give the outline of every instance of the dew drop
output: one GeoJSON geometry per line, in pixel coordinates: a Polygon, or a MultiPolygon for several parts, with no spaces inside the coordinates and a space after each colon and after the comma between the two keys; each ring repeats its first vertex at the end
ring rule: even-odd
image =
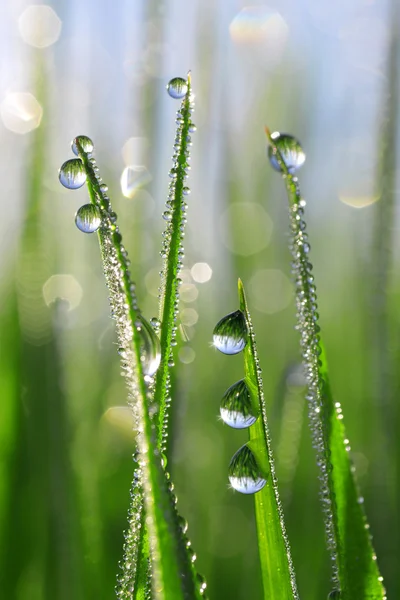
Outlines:
{"type": "Polygon", "coordinates": [[[328,598],[327,600],[340,600],[341,596],[341,594],[339,590],[334,590],[329,593],[328,598]]]}
{"type": "Polygon", "coordinates": [[[220,414],[223,421],[232,428],[239,429],[243,429],[249,427],[254,424],[257,419],[253,409],[249,390],[245,380],[242,379],[234,384],[227,390],[222,399],[220,407],[220,414]]]}
{"type": "Polygon", "coordinates": [[[152,319],[151,317],[150,323],[152,326],[156,331],[160,329],[161,323],[161,322],[157,317],[153,317],[152,319]]]}
{"type": "Polygon", "coordinates": [[[182,516],[178,515],[178,525],[180,528],[183,534],[187,534],[186,533],[188,529],[188,524],[187,522],[182,516]]]}
{"type": "Polygon", "coordinates": [[[71,144],[71,148],[73,153],[77,156],[79,156],[79,155],[78,144],[82,150],[86,153],[89,154],[93,152],[94,146],[93,142],[92,141],[89,137],[82,135],[75,137],[71,144]]]}
{"type": "Polygon", "coordinates": [[[77,189],[81,187],[85,183],[86,179],[86,174],[83,163],[80,158],[75,158],[64,162],[60,169],[59,174],[59,180],[63,186],[69,189],[77,189]]]}
{"type": "Polygon", "coordinates": [[[187,82],[185,79],[178,77],[171,79],[167,85],[167,89],[168,93],[172,98],[177,99],[182,99],[186,95],[188,88],[187,82]]]}
{"type": "Polygon", "coordinates": [[[254,454],[247,445],[244,445],[235,453],[231,460],[228,471],[230,483],[233,489],[244,494],[252,494],[261,490],[266,485],[266,480],[262,475],[256,461],[254,454]]]}
{"type": "Polygon", "coordinates": [[[141,337],[142,342],[141,351],[141,358],[143,373],[151,378],[155,374],[160,364],[161,358],[161,353],[160,342],[153,328],[143,316],[139,315],[138,320],[136,325],[141,337]]]}
{"type": "Polygon", "coordinates": [[[198,574],[197,574],[196,578],[199,591],[200,595],[204,595],[205,591],[206,591],[207,585],[205,578],[202,575],[198,574]]]}
{"type": "MultiPolygon", "coordinates": [[[[294,136],[287,134],[282,134],[278,132],[274,132],[271,136],[274,142],[284,161],[289,172],[292,174],[304,164],[306,157],[299,141],[294,136]]],[[[271,146],[269,144],[268,149],[268,157],[273,168],[278,171],[282,171],[271,146]]]]}
{"type": "Polygon", "coordinates": [[[213,337],[214,346],[222,353],[230,355],[236,354],[243,350],[246,345],[248,336],[248,330],[245,317],[242,311],[238,310],[231,313],[221,319],[214,328],[213,337]]]}
{"type": "Polygon", "coordinates": [[[92,233],[98,230],[101,224],[101,217],[99,209],[95,205],[91,204],[85,204],[79,208],[76,214],[75,219],[75,223],[79,230],[85,233],[92,233]]]}

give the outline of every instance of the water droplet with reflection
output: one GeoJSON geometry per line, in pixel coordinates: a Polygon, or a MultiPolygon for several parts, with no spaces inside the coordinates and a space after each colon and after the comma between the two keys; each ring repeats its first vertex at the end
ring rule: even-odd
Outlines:
{"type": "Polygon", "coordinates": [[[249,427],[254,424],[257,419],[252,406],[250,392],[246,383],[243,379],[234,384],[227,390],[222,399],[220,406],[220,414],[223,421],[232,428],[239,429],[243,429],[249,427]]]}
{"type": "Polygon", "coordinates": [[[80,158],[74,158],[76,159],[71,159],[64,162],[60,169],[59,174],[59,180],[63,186],[69,189],[77,189],[84,185],[86,178],[86,172],[84,166],[80,158]]]}
{"type": "Polygon", "coordinates": [[[136,326],[140,334],[142,343],[141,350],[141,360],[143,373],[151,378],[155,374],[160,364],[161,358],[161,351],[160,342],[153,328],[143,316],[139,315],[136,326]]]}
{"type": "Polygon", "coordinates": [[[248,337],[248,330],[245,317],[242,311],[238,310],[227,315],[220,320],[214,328],[213,337],[213,344],[222,353],[230,355],[236,354],[242,351],[246,345],[248,337]]]}
{"type": "Polygon", "coordinates": [[[79,156],[79,155],[78,144],[82,150],[86,153],[89,154],[93,152],[94,146],[93,142],[92,141],[89,137],[82,135],[75,137],[71,144],[71,148],[73,153],[77,156],[79,156]]]}
{"type": "Polygon", "coordinates": [[[78,229],[84,233],[92,233],[98,230],[101,224],[101,217],[99,209],[95,205],[91,204],[85,204],[79,208],[76,214],[75,218],[75,222],[78,229]]]}
{"type": "Polygon", "coordinates": [[[244,494],[253,494],[261,490],[266,485],[266,480],[261,473],[253,453],[247,445],[244,445],[235,453],[231,460],[229,467],[229,480],[232,488],[244,494]]]}
{"type": "MultiPolygon", "coordinates": [[[[292,174],[300,168],[305,163],[306,156],[299,141],[294,136],[287,134],[282,134],[278,132],[271,133],[271,137],[275,145],[281,156],[290,174],[292,174]]],[[[275,155],[272,146],[268,145],[268,157],[271,164],[274,169],[281,172],[281,168],[275,155]]]]}
{"type": "Polygon", "coordinates": [[[167,85],[167,89],[168,93],[172,98],[177,99],[182,99],[186,95],[188,88],[187,82],[185,79],[178,77],[171,79],[167,85]]]}

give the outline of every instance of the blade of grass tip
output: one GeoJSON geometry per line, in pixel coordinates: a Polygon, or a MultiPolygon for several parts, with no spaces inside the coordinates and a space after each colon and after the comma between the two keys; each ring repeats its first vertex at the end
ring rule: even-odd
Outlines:
{"type": "Polygon", "coordinates": [[[345,433],[341,405],[333,400],[329,385],[326,360],[321,341],[318,320],[316,289],[309,256],[310,248],[306,231],[306,224],[303,218],[305,202],[301,195],[297,178],[293,173],[305,162],[305,155],[299,142],[293,136],[272,132],[265,128],[269,143],[268,154],[272,167],[281,173],[284,180],[289,201],[291,234],[292,269],[295,277],[298,329],[300,333],[303,362],[307,379],[309,410],[312,434],[320,472],[321,495],[328,548],[332,563],[332,579],[336,596],[342,600],[383,600],[386,595],[378,568],[362,503],[355,480],[355,470],[349,455],[350,445],[345,433]]]}
{"type": "MultiPolygon", "coordinates": [[[[76,223],[79,229],[86,233],[98,232],[104,273],[110,296],[111,311],[116,323],[123,373],[125,377],[137,435],[138,463],[137,475],[143,490],[152,561],[153,593],[157,600],[196,598],[196,588],[186,550],[182,540],[169,484],[161,465],[160,453],[156,446],[153,427],[150,419],[148,386],[159,365],[160,356],[158,339],[154,331],[141,314],[137,304],[135,286],[130,280],[129,261],[107,193],[108,187],[102,182],[93,154],[93,142],[85,136],[79,136],[73,142],[72,149],[77,158],[65,162],[60,169],[60,181],[66,188],[75,189],[87,182],[91,203],[79,208],[76,217],[76,223]]],[[[140,536],[132,535],[132,543],[136,545],[140,536]]],[[[119,597],[130,598],[129,593],[119,597]]]]}
{"type": "Polygon", "coordinates": [[[170,369],[174,364],[173,348],[176,344],[176,322],[179,305],[179,286],[181,282],[179,275],[182,266],[184,229],[186,218],[187,205],[184,198],[191,192],[185,184],[190,167],[188,162],[190,151],[191,140],[190,133],[194,128],[191,118],[194,105],[191,87],[191,76],[189,72],[186,80],[179,78],[175,78],[170,81],[167,87],[169,95],[176,99],[182,99],[181,105],[177,112],[177,128],[174,147],[173,166],[170,172],[171,180],[166,208],[163,217],[167,222],[161,254],[164,259],[162,272],[161,290],[159,307],[160,327],[161,362],[155,377],[154,400],[157,407],[159,407],[158,445],[162,452],[166,453],[167,448],[168,426],[170,400],[170,369]]]}
{"type": "MultiPolygon", "coordinates": [[[[166,207],[163,217],[167,223],[161,252],[164,262],[161,277],[159,312],[160,319],[155,323],[156,330],[160,337],[161,356],[160,365],[155,376],[153,395],[154,406],[158,408],[158,427],[157,444],[163,458],[163,465],[166,469],[166,457],[168,446],[168,428],[171,399],[171,369],[174,365],[173,348],[177,345],[176,336],[176,322],[179,306],[179,286],[181,282],[179,275],[184,254],[183,242],[186,219],[187,204],[185,199],[191,192],[186,182],[190,168],[189,161],[191,141],[191,134],[196,129],[191,120],[194,105],[191,84],[191,73],[189,72],[186,80],[177,76],[170,80],[167,86],[168,94],[174,99],[182,100],[176,119],[177,127],[175,139],[173,159],[174,163],[170,173],[171,180],[166,207]]],[[[187,525],[183,518],[178,517],[184,528],[182,535],[191,556],[192,572],[197,584],[198,593],[205,599],[206,581],[195,571],[194,563],[196,556],[186,535],[187,525]]]]}
{"type": "Polygon", "coordinates": [[[259,460],[259,464],[268,475],[269,482],[259,491],[254,495],[257,531],[264,595],[264,600],[272,600],[278,598],[282,600],[299,599],[289,542],[285,527],[283,509],[279,494],[268,424],[262,378],[256,346],[255,334],[247,304],[244,288],[240,278],[238,284],[240,308],[246,319],[249,335],[249,340],[244,350],[245,378],[249,385],[249,390],[260,417],[249,428],[250,446],[259,460]]]}

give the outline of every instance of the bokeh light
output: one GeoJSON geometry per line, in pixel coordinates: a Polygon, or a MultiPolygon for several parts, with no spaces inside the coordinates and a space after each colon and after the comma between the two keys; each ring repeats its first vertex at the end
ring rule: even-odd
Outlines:
{"type": "Polygon", "coordinates": [[[212,270],[210,266],[206,263],[195,263],[191,269],[191,273],[193,280],[199,283],[204,283],[210,280],[212,276],[212,270]]]}
{"type": "Polygon", "coordinates": [[[23,40],[30,45],[39,48],[45,48],[54,44],[59,38],[61,31],[62,23],[54,9],[46,5],[31,5],[25,9],[19,18],[18,23],[20,33],[23,40]]]}
{"type": "Polygon", "coordinates": [[[0,106],[0,115],[5,127],[14,133],[25,134],[37,128],[40,124],[42,117],[43,111],[41,106],[33,94],[26,92],[8,93],[0,106]]]}
{"type": "Polygon", "coordinates": [[[268,246],[271,238],[273,227],[272,221],[266,211],[260,204],[249,202],[236,202],[231,205],[221,216],[219,220],[221,237],[225,245],[232,253],[244,256],[249,256],[259,252],[268,246]]]}
{"type": "Polygon", "coordinates": [[[43,284],[43,298],[48,306],[59,299],[66,301],[70,311],[78,307],[82,299],[83,294],[82,287],[73,275],[67,274],[54,274],[43,284]]]}
{"type": "Polygon", "coordinates": [[[282,271],[275,269],[261,269],[252,276],[249,283],[249,294],[251,301],[255,308],[261,312],[268,314],[273,314],[286,308],[290,303],[293,297],[293,287],[289,279],[282,271]]]}
{"type": "Polygon", "coordinates": [[[122,173],[120,181],[121,189],[123,195],[128,198],[133,198],[136,192],[142,187],[151,181],[152,178],[151,175],[145,166],[141,165],[129,165],[124,168],[122,173]]]}

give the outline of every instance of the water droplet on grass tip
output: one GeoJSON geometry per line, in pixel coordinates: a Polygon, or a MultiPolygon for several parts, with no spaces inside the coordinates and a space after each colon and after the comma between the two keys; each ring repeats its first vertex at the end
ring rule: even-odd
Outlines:
{"type": "Polygon", "coordinates": [[[75,223],[79,230],[85,233],[92,233],[98,230],[101,224],[101,217],[99,209],[95,205],[89,204],[85,204],[79,208],[76,214],[75,219],[75,223]]]}
{"type": "Polygon", "coordinates": [[[248,334],[248,330],[245,317],[242,311],[238,310],[231,313],[221,319],[214,328],[213,337],[214,346],[222,353],[230,355],[236,354],[243,350],[247,342],[248,334]]]}
{"type": "Polygon", "coordinates": [[[334,590],[329,593],[328,598],[327,600],[340,600],[341,596],[341,595],[340,591],[336,590],[334,590]]]}
{"type": "Polygon", "coordinates": [[[142,342],[141,353],[141,358],[143,373],[151,378],[155,374],[160,364],[161,358],[161,353],[160,342],[153,328],[144,317],[140,314],[136,325],[141,337],[142,342]]]}
{"type": "Polygon", "coordinates": [[[172,98],[177,99],[182,99],[186,95],[188,88],[187,82],[185,79],[178,77],[171,79],[167,85],[167,89],[168,93],[172,98]]]}
{"type": "Polygon", "coordinates": [[[232,428],[241,429],[247,428],[254,424],[258,417],[254,413],[249,390],[245,380],[240,380],[234,384],[227,390],[222,399],[220,407],[220,414],[223,421],[232,428]]]}
{"type": "Polygon", "coordinates": [[[262,475],[256,461],[254,454],[247,445],[244,445],[235,453],[231,460],[229,467],[229,480],[232,488],[244,494],[252,494],[261,490],[266,485],[266,480],[262,475]]]}
{"type": "MultiPolygon", "coordinates": [[[[285,164],[290,174],[292,174],[304,164],[306,157],[299,141],[294,136],[287,134],[282,134],[278,132],[273,132],[271,137],[285,164]]],[[[274,153],[272,146],[268,145],[268,157],[273,168],[281,173],[281,169],[275,154],[274,153]]]]}
{"type": "Polygon", "coordinates": [[[75,158],[64,162],[60,169],[59,174],[59,180],[63,186],[69,189],[77,189],[81,187],[85,183],[86,179],[86,174],[83,163],[80,158],[75,158]]]}
{"type": "Polygon", "coordinates": [[[75,137],[71,144],[71,148],[73,153],[77,156],[79,156],[79,153],[78,144],[82,150],[83,151],[88,154],[92,153],[94,148],[94,145],[92,141],[89,137],[82,135],[75,137]]]}

